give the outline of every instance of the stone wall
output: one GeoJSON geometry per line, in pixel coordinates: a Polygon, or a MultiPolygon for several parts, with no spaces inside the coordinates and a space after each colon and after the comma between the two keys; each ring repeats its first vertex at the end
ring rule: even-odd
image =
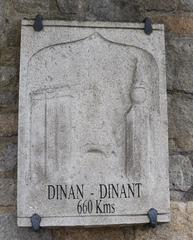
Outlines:
{"type": "Polygon", "coordinates": [[[165,240],[189,240],[193,239],[193,0],[187,0],[86,0],[0,0],[0,240],[23,240],[27,239],[60,240],[64,239],[69,240],[74,240],[85,239],[92,240],[99,239],[103,240],[107,239],[114,240],[118,239],[123,240],[152,240],[156,239],[165,240]],[[18,103],[18,83],[20,40],[20,20],[24,18],[34,18],[37,13],[41,13],[44,18],[51,19],[103,21],[121,21],[142,22],[146,16],[152,17],[154,23],[164,23],[166,28],[166,49],[167,71],[168,105],[169,127],[170,171],[171,209],[172,210],[171,223],[160,225],[155,229],[151,229],[147,226],[112,228],[84,229],[70,229],[66,228],[50,229],[42,229],[39,233],[35,233],[30,229],[24,229],[16,227],[16,180],[17,158],[17,125],[18,103]]]}

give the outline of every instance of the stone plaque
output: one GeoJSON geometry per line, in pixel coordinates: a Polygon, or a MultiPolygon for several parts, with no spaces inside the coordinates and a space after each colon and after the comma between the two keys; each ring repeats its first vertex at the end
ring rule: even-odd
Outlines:
{"type": "Polygon", "coordinates": [[[167,115],[164,30],[163,25],[153,25],[153,32],[150,36],[144,33],[144,24],[92,22],[84,22],[44,21],[44,30],[36,33],[33,28],[33,21],[23,20],[22,25],[20,82],[19,125],[18,176],[18,226],[31,226],[31,215],[38,214],[41,218],[41,226],[83,226],[139,224],[149,222],[147,212],[154,207],[158,213],[158,222],[169,222],[168,150],[167,115]]]}

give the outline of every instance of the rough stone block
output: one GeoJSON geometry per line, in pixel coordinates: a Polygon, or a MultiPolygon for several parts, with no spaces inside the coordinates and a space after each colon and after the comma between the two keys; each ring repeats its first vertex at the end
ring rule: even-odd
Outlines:
{"type": "MultiPolygon", "coordinates": [[[[14,21],[10,23],[7,23],[6,28],[6,43],[8,47],[20,47],[20,38],[21,34],[20,27],[20,21],[14,21]]],[[[35,15],[34,16],[35,18],[35,15]]]]}
{"type": "Polygon", "coordinates": [[[41,240],[51,240],[53,239],[50,230],[46,230],[42,229],[37,233],[32,230],[32,228],[18,228],[16,224],[16,216],[14,215],[8,214],[10,215],[3,214],[1,215],[0,216],[0,239],[3,240],[41,240]]]}
{"type": "Polygon", "coordinates": [[[172,155],[174,156],[170,156],[170,189],[172,190],[187,191],[192,187],[193,183],[193,168],[191,160],[188,156],[176,155],[172,155]]]}
{"type": "MultiPolygon", "coordinates": [[[[175,190],[170,190],[170,197],[171,201],[185,201],[185,196],[184,196],[186,192],[185,193],[181,191],[175,190]]],[[[190,199],[191,201],[192,196],[192,194],[190,199]]]]}
{"type": "Polygon", "coordinates": [[[54,230],[53,232],[54,240],[83,240],[81,239],[88,240],[134,240],[135,238],[134,230],[132,227],[126,228],[120,228],[118,227],[114,228],[110,227],[108,228],[86,229],[62,229],[54,230]]]}
{"type": "Polygon", "coordinates": [[[62,14],[73,15],[79,18],[81,18],[87,20],[97,20],[106,21],[104,20],[113,21],[140,21],[141,15],[141,10],[140,6],[139,1],[130,0],[132,1],[122,0],[118,1],[114,0],[100,0],[102,1],[88,0],[85,1],[81,0],[77,1],[61,0],[57,0],[57,4],[58,8],[62,14]]]}
{"type": "Polygon", "coordinates": [[[17,127],[18,121],[18,117],[16,113],[0,113],[0,137],[8,136],[12,136],[17,135],[17,131],[18,125],[17,127]]]}
{"type": "Polygon", "coordinates": [[[4,66],[14,66],[18,65],[19,61],[19,49],[14,47],[5,48],[7,47],[3,48],[0,51],[1,55],[0,53],[0,64],[4,66]]]}
{"type": "Polygon", "coordinates": [[[4,112],[11,111],[9,112],[15,111],[17,110],[18,94],[17,92],[0,92],[0,111],[6,111],[4,112]]]}
{"type": "Polygon", "coordinates": [[[1,0],[0,3],[0,23],[2,24],[4,20],[4,10],[5,4],[5,0],[1,0]]]}
{"type": "Polygon", "coordinates": [[[152,18],[153,22],[161,23],[165,24],[166,33],[167,32],[169,32],[177,34],[180,36],[184,36],[188,35],[192,36],[193,30],[193,19],[191,16],[189,17],[181,15],[182,16],[176,15],[172,16],[162,15],[162,16],[155,14],[157,15],[152,15],[152,18]]]}
{"type": "Polygon", "coordinates": [[[5,32],[5,23],[4,12],[5,0],[1,0],[0,3],[0,47],[1,47],[5,44],[5,40],[6,40],[4,32],[5,32]]]}
{"type": "Polygon", "coordinates": [[[141,13],[140,4],[139,6],[138,1],[130,0],[132,1],[122,0],[118,1],[114,0],[101,0],[103,1],[88,0],[86,6],[86,19],[90,20],[115,21],[140,21],[141,13]]]}
{"type": "Polygon", "coordinates": [[[170,151],[192,151],[193,149],[193,127],[192,129],[193,123],[193,96],[179,93],[175,93],[173,94],[169,94],[168,97],[168,107],[169,129],[169,143],[170,151]]]}
{"type": "Polygon", "coordinates": [[[171,206],[172,210],[171,215],[171,222],[170,224],[166,224],[160,225],[156,228],[154,229],[148,227],[150,226],[145,226],[137,228],[135,232],[135,240],[189,240],[193,239],[193,219],[190,213],[192,213],[193,209],[193,205],[192,202],[188,203],[178,202],[172,202],[171,206]]]}
{"type": "Polygon", "coordinates": [[[56,0],[57,6],[61,13],[66,14],[78,14],[82,10],[84,9],[82,9],[84,5],[84,1],[80,0],[75,1],[71,0],[56,0]]]}
{"type": "Polygon", "coordinates": [[[168,1],[164,0],[145,0],[144,2],[143,0],[144,7],[146,10],[151,11],[163,11],[167,12],[174,11],[176,9],[177,5],[176,0],[172,0],[168,1]]]}
{"type": "Polygon", "coordinates": [[[15,89],[16,85],[17,86],[18,79],[18,75],[17,71],[18,72],[16,68],[12,67],[2,66],[0,66],[0,89],[4,91],[7,90],[11,90],[15,89]]]}
{"type": "Polygon", "coordinates": [[[16,203],[16,180],[11,178],[5,178],[1,177],[0,180],[0,205],[3,206],[15,205],[16,203]]]}
{"type": "Polygon", "coordinates": [[[193,201],[193,185],[190,189],[183,194],[183,200],[186,201],[193,201]]]}
{"type": "Polygon", "coordinates": [[[13,0],[12,3],[14,8],[18,13],[31,14],[45,13],[49,11],[49,0],[40,0],[42,1],[35,0],[31,1],[33,0],[13,0]]]}
{"type": "Polygon", "coordinates": [[[191,0],[180,0],[180,4],[179,8],[185,11],[189,12],[193,11],[193,1],[191,0]]]}
{"type": "Polygon", "coordinates": [[[6,171],[10,171],[14,170],[16,166],[17,154],[17,140],[14,138],[2,138],[0,141],[0,172],[6,171]]]}
{"type": "Polygon", "coordinates": [[[166,50],[167,70],[167,83],[168,89],[173,89],[182,90],[186,92],[193,92],[193,37],[173,37],[170,34],[167,38],[166,50]]]}

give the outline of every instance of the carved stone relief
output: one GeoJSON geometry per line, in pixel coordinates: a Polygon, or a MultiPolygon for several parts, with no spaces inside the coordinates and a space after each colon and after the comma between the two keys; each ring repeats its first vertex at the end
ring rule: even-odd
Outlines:
{"type": "MultiPolygon", "coordinates": [[[[26,34],[25,38],[32,40],[35,36],[43,47],[24,48],[21,58],[21,72],[20,89],[21,93],[19,147],[20,157],[19,176],[20,180],[19,187],[20,194],[25,188],[25,194],[20,198],[18,224],[28,226],[30,217],[34,212],[43,217],[42,227],[50,225],[56,226],[61,225],[67,226],[90,225],[127,224],[148,222],[147,212],[152,206],[158,210],[158,221],[164,222],[169,220],[169,201],[167,163],[167,133],[164,122],[166,118],[165,83],[160,85],[164,80],[164,52],[156,60],[156,50],[146,49],[141,42],[148,37],[137,28],[134,33],[130,27],[119,29],[107,26],[76,26],[66,27],[59,24],[58,28],[49,24],[45,33],[36,34],[24,24],[23,29],[26,34]],[[52,41],[44,45],[44,34],[51,37],[52,41]],[[21,171],[21,165],[23,161],[25,154],[24,175],[21,171]],[[163,197],[157,202],[159,195],[156,191],[163,191],[163,197]],[[126,38],[127,42],[119,41],[119,34],[126,38]],[[134,36],[139,41],[135,45],[134,36]],[[26,102],[25,110],[21,107],[26,102]],[[84,213],[82,204],[86,205],[84,213]],[[21,144],[26,139],[25,145],[21,144]]],[[[155,38],[159,44],[161,30],[156,30],[151,41],[155,38]]]]}

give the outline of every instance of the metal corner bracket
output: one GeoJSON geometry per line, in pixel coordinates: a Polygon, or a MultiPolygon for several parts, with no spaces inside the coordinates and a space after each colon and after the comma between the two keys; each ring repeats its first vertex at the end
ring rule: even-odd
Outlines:
{"type": "Polygon", "coordinates": [[[153,31],[152,23],[152,19],[150,17],[146,17],[143,22],[144,22],[144,32],[148,35],[150,35],[153,31]]]}
{"type": "Polygon", "coordinates": [[[33,230],[36,232],[40,230],[41,217],[37,214],[34,214],[31,218],[31,222],[33,230]]]}
{"type": "Polygon", "coordinates": [[[149,223],[152,228],[155,228],[157,225],[157,221],[158,211],[156,209],[152,208],[148,211],[148,217],[150,221],[150,223],[149,223]]]}
{"type": "Polygon", "coordinates": [[[43,17],[42,16],[38,14],[35,18],[33,26],[34,30],[34,31],[38,32],[42,31],[44,26],[43,25],[43,17]]]}

